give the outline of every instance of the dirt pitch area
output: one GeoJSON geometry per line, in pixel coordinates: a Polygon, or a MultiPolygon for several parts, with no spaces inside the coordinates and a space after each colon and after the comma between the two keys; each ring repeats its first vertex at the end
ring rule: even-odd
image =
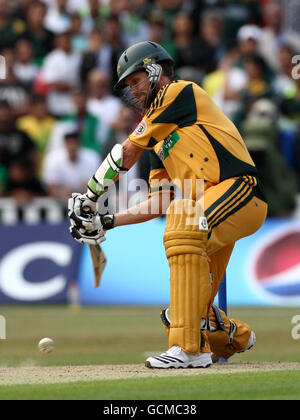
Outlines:
{"type": "Polygon", "coordinates": [[[121,379],[136,378],[176,376],[203,375],[212,374],[230,374],[243,372],[262,371],[295,370],[300,370],[300,363],[292,363],[280,362],[276,363],[262,362],[254,363],[238,363],[216,364],[207,369],[173,369],[165,370],[149,369],[142,365],[107,365],[73,366],[41,367],[36,366],[32,367],[0,368],[0,385],[33,384],[44,384],[102,380],[121,379]]]}

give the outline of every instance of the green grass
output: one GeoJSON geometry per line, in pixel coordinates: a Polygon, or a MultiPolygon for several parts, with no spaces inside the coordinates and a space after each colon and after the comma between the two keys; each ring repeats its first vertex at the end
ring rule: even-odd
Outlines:
{"type": "Polygon", "coordinates": [[[0,387],[0,400],[13,399],[39,400],[37,399],[70,400],[86,399],[95,400],[217,400],[300,400],[300,371],[273,371],[271,372],[253,372],[229,374],[209,374],[185,377],[152,378],[119,380],[111,380],[88,382],[81,382],[45,385],[20,385],[0,387]]]}
{"type": "MultiPolygon", "coordinates": [[[[152,307],[84,307],[80,313],[75,314],[66,306],[0,306],[0,313],[6,317],[7,325],[7,340],[0,340],[0,366],[20,366],[33,364],[42,366],[61,365],[110,364],[144,363],[145,358],[144,352],[163,351],[167,349],[167,337],[161,325],[159,316],[160,308],[152,307]],[[52,337],[56,343],[55,352],[47,356],[40,354],[37,348],[38,341],[44,337],[52,337]]],[[[291,336],[291,330],[293,326],[291,322],[293,316],[300,313],[300,308],[230,308],[229,315],[234,318],[242,319],[253,327],[257,336],[257,342],[253,350],[233,357],[232,361],[291,361],[300,362],[299,340],[293,340],[291,336]]]]}
{"type": "MultiPolygon", "coordinates": [[[[0,367],[27,366],[54,366],[118,364],[130,364],[143,363],[146,357],[145,352],[165,351],[167,347],[167,337],[161,325],[159,314],[161,308],[151,307],[85,307],[78,313],[74,313],[67,306],[0,306],[0,313],[6,317],[7,325],[7,340],[0,340],[0,367]],[[37,346],[39,339],[49,336],[55,340],[56,348],[52,354],[46,355],[39,353],[37,346]]],[[[207,374],[187,377],[183,376],[164,378],[144,378],[53,384],[55,385],[22,385],[0,386],[0,399],[126,399],[263,399],[300,399],[300,371],[276,371],[268,372],[260,371],[229,374],[207,374]]],[[[291,333],[293,325],[291,321],[294,315],[300,314],[300,308],[230,308],[229,313],[230,317],[243,320],[252,326],[257,336],[257,343],[251,351],[232,357],[233,362],[247,361],[300,362],[299,340],[292,340],[291,333]]]]}

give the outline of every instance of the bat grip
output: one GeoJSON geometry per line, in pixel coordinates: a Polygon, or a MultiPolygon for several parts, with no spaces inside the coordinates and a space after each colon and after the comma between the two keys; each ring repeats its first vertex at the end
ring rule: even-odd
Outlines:
{"type": "Polygon", "coordinates": [[[85,206],[82,208],[82,212],[85,214],[93,213],[92,212],[92,211],[91,207],[87,206],[85,206]]]}

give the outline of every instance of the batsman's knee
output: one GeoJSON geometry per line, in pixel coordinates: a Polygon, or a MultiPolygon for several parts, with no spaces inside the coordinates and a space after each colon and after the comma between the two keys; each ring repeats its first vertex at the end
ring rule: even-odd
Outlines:
{"type": "Polygon", "coordinates": [[[208,227],[206,219],[203,215],[203,210],[199,202],[188,199],[181,199],[179,200],[174,200],[169,207],[167,212],[165,232],[164,237],[164,241],[167,257],[185,254],[198,254],[207,257],[206,251],[208,236],[208,227]]]}

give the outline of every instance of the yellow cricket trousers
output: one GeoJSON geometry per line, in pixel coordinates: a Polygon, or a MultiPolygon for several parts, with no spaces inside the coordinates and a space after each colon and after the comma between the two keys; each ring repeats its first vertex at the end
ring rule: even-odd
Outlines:
{"type": "Polygon", "coordinates": [[[241,177],[228,179],[218,184],[207,189],[204,194],[204,209],[209,227],[208,242],[208,253],[213,281],[212,288],[211,305],[218,291],[219,285],[223,278],[232,252],[236,241],[254,233],[262,226],[266,218],[268,207],[258,180],[255,177],[246,175],[241,177]]]}

